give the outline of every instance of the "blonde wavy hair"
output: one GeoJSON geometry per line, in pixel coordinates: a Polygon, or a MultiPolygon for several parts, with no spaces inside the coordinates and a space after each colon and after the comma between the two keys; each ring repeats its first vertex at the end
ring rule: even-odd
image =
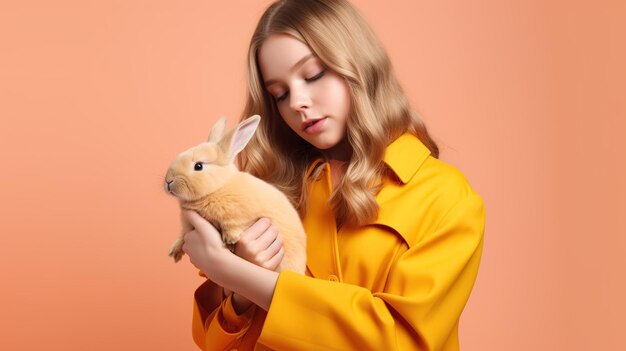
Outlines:
{"type": "Polygon", "coordinates": [[[301,216],[305,215],[307,204],[307,181],[319,175],[321,162],[309,175],[307,171],[314,161],[325,156],[320,151],[302,139],[288,127],[281,117],[274,99],[265,89],[258,61],[258,51],[266,39],[273,34],[287,34],[306,44],[314,54],[330,69],[344,77],[348,83],[351,99],[351,109],[348,117],[346,136],[352,152],[345,174],[333,191],[329,200],[339,225],[362,225],[376,219],[379,209],[375,196],[380,189],[383,175],[388,171],[383,161],[385,148],[403,133],[410,132],[422,141],[434,157],[438,157],[438,147],[429,135],[420,117],[411,107],[393,72],[389,58],[370,27],[354,7],[345,0],[280,0],[269,6],[260,19],[251,40],[248,56],[248,94],[241,120],[258,113],[263,117],[255,135],[248,145],[239,155],[237,161],[240,168],[274,185],[286,194],[301,216]]]}

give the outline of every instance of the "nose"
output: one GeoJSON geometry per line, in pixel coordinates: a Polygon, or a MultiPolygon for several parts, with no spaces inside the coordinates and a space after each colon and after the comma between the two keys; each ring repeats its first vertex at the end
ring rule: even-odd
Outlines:
{"type": "Polygon", "coordinates": [[[310,93],[305,87],[300,87],[298,88],[292,88],[290,93],[291,95],[290,106],[293,111],[297,112],[301,112],[305,111],[310,108],[312,103],[310,93]]]}
{"type": "Polygon", "coordinates": [[[166,190],[169,191],[170,189],[169,190],[169,186],[173,181],[174,180],[170,181],[167,181],[166,179],[166,190]]]}

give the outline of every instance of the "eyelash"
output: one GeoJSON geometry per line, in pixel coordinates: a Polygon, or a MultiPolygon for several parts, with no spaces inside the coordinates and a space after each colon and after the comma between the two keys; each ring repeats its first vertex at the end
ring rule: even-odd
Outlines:
{"type": "MultiPolygon", "coordinates": [[[[304,79],[308,82],[313,82],[319,79],[325,75],[326,71],[327,70],[322,70],[321,72],[317,74],[312,77],[304,79]]],[[[277,102],[279,102],[283,100],[287,97],[288,93],[289,92],[287,92],[282,95],[278,97],[275,98],[277,102]]]]}

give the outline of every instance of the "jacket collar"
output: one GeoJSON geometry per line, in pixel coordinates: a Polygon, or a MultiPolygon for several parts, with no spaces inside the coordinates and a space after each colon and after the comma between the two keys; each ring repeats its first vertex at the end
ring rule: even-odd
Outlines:
{"type": "MultiPolygon", "coordinates": [[[[386,148],[384,159],[385,164],[389,167],[403,184],[408,183],[431,153],[429,149],[414,135],[408,132],[403,134],[391,143],[386,148]]],[[[310,165],[307,171],[307,176],[322,162],[324,162],[323,158],[318,158],[310,165]]]]}
{"type": "Polygon", "coordinates": [[[385,176],[383,187],[377,195],[376,199],[380,206],[378,216],[372,224],[385,226],[400,236],[410,248],[415,243],[417,234],[415,222],[407,218],[410,213],[409,209],[414,208],[416,200],[411,189],[417,185],[410,182],[431,154],[430,150],[415,136],[406,132],[389,145],[386,150],[384,161],[397,179],[392,179],[393,175],[385,176]]]}
{"type": "Polygon", "coordinates": [[[431,153],[429,149],[415,136],[409,133],[405,133],[399,137],[388,146],[385,153],[384,161],[395,174],[403,184],[407,184],[417,172],[421,166],[431,153]]]}

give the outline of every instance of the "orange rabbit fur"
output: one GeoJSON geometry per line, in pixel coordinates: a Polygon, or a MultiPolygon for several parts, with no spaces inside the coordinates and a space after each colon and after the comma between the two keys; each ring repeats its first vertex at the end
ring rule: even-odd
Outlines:
{"type": "MultiPolygon", "coordinates": [[[[262,217],[267,217],[277,227],[282,238],[285,252],[284,257],[279,268],[300,273],[305,273],[306,257],[306,236],[298,213],[283,193],[273,186],[245,172],[239,171],[233,163],[234,158],[245,146],[253,135],[260,121],[260,116],[254,115],[241,122],[237,127],[225,134],[226,121],[223,117],[213,126],[208,140],[179,154],[172,162],[165,177],[165,191],[178,198],[182,208],[196,211],[220,231],[225,244],[231,245],[237,242],[241,233],[262,217]]],[[[193,228],[183,217],[182,222],[182,234],[172,245],[169,254],[177,263],[184,253],[182,249],[185,234],[193,228]]]]}

